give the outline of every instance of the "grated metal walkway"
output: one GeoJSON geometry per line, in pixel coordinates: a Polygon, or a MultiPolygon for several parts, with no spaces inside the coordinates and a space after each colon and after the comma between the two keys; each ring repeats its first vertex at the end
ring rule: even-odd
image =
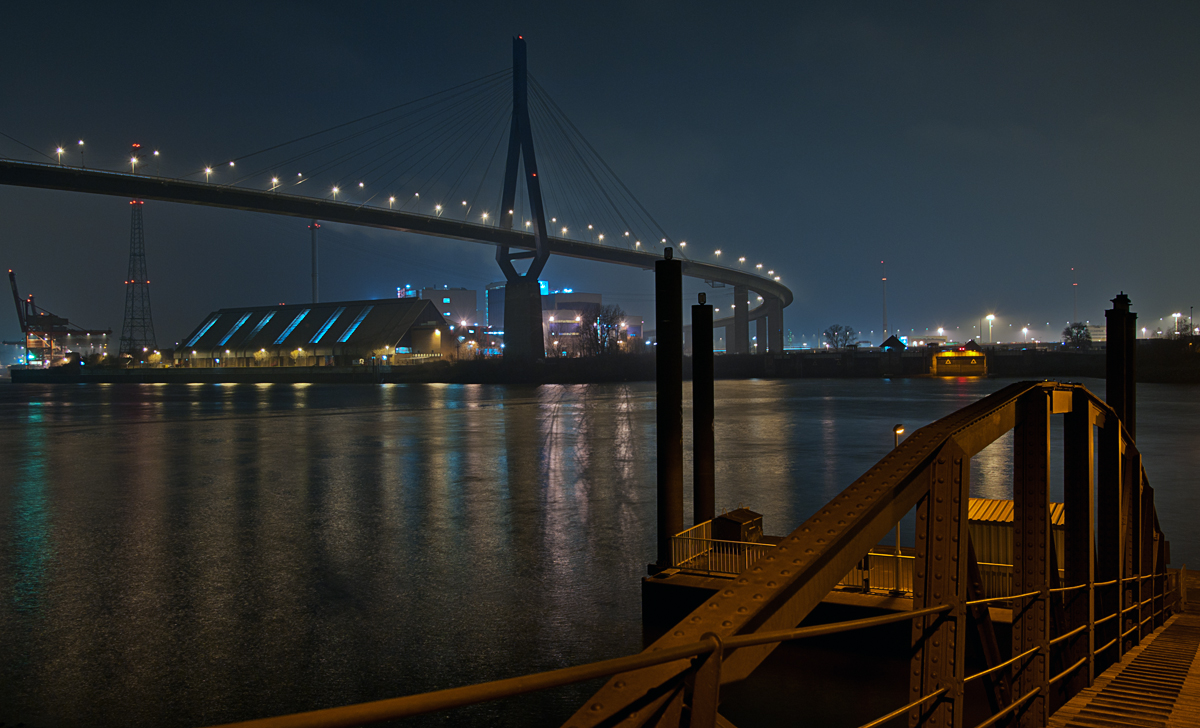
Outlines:
{"type": "Polygon", "coordinates": [[[1051,728],[1176,728],[1200,726],[1200,659],[1196,659],[1200,646],[1200,614],[1179,614],[1170,618],[1162,629],[1147,638],[1129,652],[1120,663],[1112,666],[1096,679],[1093,686],[1080,692],[1053,715],[1048,723],[1051,728]]]}

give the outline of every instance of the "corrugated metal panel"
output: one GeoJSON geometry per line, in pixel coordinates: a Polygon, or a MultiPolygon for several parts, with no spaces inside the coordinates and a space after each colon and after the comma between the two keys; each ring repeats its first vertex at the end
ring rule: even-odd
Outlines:
{"type": "MultiPolygon", "coordinates": [[[[969,505],[968,520],[973,522],[1013,523],[1014,503],[1009,499],[999,499],[969,498],[969,505]]],[[[1064,503],[1050,503],[1052,525],[1060,527],[1065,525],[1064,510],[1064,503]]]]}

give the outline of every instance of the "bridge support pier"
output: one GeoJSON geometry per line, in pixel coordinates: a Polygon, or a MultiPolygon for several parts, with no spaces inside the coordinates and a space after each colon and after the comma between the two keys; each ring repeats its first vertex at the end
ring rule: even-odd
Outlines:
{"type": "Polygon", "coordinates": [[[542,325],[542,309],[540,285],[537,279],[524,276],[517,276],[506,281],[504,295],[504,331],[505,355],[520,358],[542,358],[545,354],[545,344],[542,325]]]}
{"type": "Polygon", "coordinates": [[[533,225],[535,251],[511,253],[507,245],[497,247],[496,259],[506,277],[505,304],[505,357],[519,359],[542,359],[545,355],[545,344],[543,335],[539,278],[548,258],[547,232],[528,109],[526,44],[522,37],[513,38],[513,105],[500,217],[502,229],[511,230],[515,215],[515,199],[522,163],[533,225]],[[520,259],[530,259],[530,263],[524,274],[518,272],[512,262],[520,259]]]}
{"type": "Polygon", "coordinates": [[[767,332],[766,343],[768,351],[773,354],[782,354],[784,345],[783,332],[782,303],[779,298],[772,296],[764,296],[764,304],[767,308],[766,325],[767,332]]]}
{"type": "Polygon", "coordinates": [[[726,348],[728,353],[735,354],[749,354],[749,301],[748,288],[744,286],[734,286],[734,323],[731,336],[728,327],[726,331],[726,348]]]}

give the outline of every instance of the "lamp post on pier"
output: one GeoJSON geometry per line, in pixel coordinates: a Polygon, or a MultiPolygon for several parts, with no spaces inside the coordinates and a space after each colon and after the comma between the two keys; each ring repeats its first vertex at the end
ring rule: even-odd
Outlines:
{"type": "MultiPolygon", "coordinates": [[[[903,592],[900,586],[900,558],[901,554],[900,543],[900,524],[898,520],[896,528],[895,543],[894,578],[892,593],[893,596],[902,594],[903,592]]],[[[893,429],[894,439],[894,450],[898,448],[900,435],[905,432],[904,424],[896,424],[893,429]]]]}

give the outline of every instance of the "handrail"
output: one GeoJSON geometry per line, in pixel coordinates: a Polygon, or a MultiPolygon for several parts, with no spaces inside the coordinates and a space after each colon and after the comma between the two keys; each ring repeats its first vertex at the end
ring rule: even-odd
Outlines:
{"type": "Polygon", "coordinates": [[[785,641],[807,637],[833,634],[913,619],[950,610],[952,605],[942,605],[925,609],[880,616],[794,629],[750,634],[724,639],[726,650],[785,641]]]}
{"type": "Polygon", "coordinates": [[[1033,591],[1018,595],[993,597],[967,601],[966,605],[970,606],[999,601],[1013,600],[1042,595],[1040,590],[1038,591],[1033,591]]]}
{"type": "Polygon", "coordinates": [[[1052,588],[1048,591],[1051,593],[1062,593],[1088,587],[1088,583],[1065,587],[1052,588]]]}
{"type": "MultiPolygon", "coordinates": [[[[1022,398],[1041,391],[1058,406],[1064,391],[1116,426],[1117,440],[1136,454],[1136,445],[1111,408],[1080,385],[1026,382],[1009,387],[919,430],[778,545],[690,538],[689,533],[706,533],[695,527],[674,537],[681,542],[698,541],[768,551],[751,564],[710,603],[641,654],[430,693],[227,725],[243,728],[304,728],[354,725],[453,708],[617,674],[575,718],[587,725],[616,723],[645,696],[655,694],[665,701],[669,690],[696,691],[708,711],[714,711],[721,682],[743,679],[770,651],[757,648],[790,640],[839,633],[950,612],[961,620],[963,607],[1010,601],[1022,620],[1033,605],[1047,606],[1047,594],[1152,580],[1161,573],[1051,589],[1043,579],[1041,589],[1013,595],[961,601],[883,616],[793,629],[769,629],[799,622],[866,548],[896,523],[891,516],[933,498],[933,483],[949,483],[963,463],[998,437],[997,420],[1011,430],[1019,421],[1022,398]]],[[[999,671],[1042,651],[1047,657],[1051,647],[1111,619],[1153,603],[1159,594],[1028,649],[1003,663],[962,679],[960,664],[941,684],[945,686],[863,727],[877,726],[944,694],[956,705],[966,683],[999,671]]],[[[1123,648],[1123,640],[1156,618],[1152,615],[1048,681],[1054,684],[1114,645],[1123,648]]],[[[988,728],[1044,692],[1045,681],[975,728],[988,728]]],[[[930,620],[929,631],[947,634],[948,619],[930,620]]],[[[869,556],[900,559],[904,556],[867,551],[869,556]]],[[[1045,680],[1045,669],[1039,668],[1039,679],[1045,680]]],[[[1155,518],[1155,539],[1160,534],[1155,518]]]]}
{"type": "Polygon", "coordinates": [[[969,676],[963,679],[964,684],[971,681],[1002,669],[1032,654],[1041,650],[1040,646],[1030,649],[1002,663],[969,676]]]}
{"type": "Polygon", "coordinates": [[[1084,657],[1048,681],[1049,684],[1053,684],[1075,670],[1079,667],[1087,662],[1089,658],[1088,657],[1084,657]]]}
{"type": "Polygon", "coordinates": [[[1015,710],[1022,704],[1036,695],[1041,691],[1041,687],[1035,687],[1034,689],[991,717],[982,722],[977,724],[975,728],[987,728],[995,724],[1002,719],[1015,710]]]}
{"type": "MultiPolygon", "coordinates": [[[[363,724],[403,718],[505,698],[695,657],[711,653],[719,647],[723,652],[745,647],[850,631],[917,618],[951,610],[950,604],[920,610],[809,627],[745,635],[724,640],[721,644],[707,640],[577,666],[426,693],[273,717],[223,724],[210,728],[346,728],[363,724]]],[[[906,710],[945,691],[943,689],[901,709],[906,710]]]]}
{"type": "Polygon", "coordinates": [[[859,727],[860,728],[875,728],[919,705],[924,703],[947,692],[947,688],[943,687],[885,715],[859,727]]]}
{"type": "Polygon", "coordinates": [[[1079,627],[1058,637],[1050,640],[1049,644],[1052,646],[1061,642],[1083,631],[1089,627],[1086,623],[1079,627]]]}
{"type": "Polygon", "coordinates": [[[1095,649],[1093,654],[1098,654],[1103,651],[1116,644],[1117,644],[1118,640],[1116,637],[1107,643],[1103,646],[1095,649]]]}
{"type": "Polygon", "coordinates": [[[632,670],[694,657],[714,651],[714,643],[705,641],[654,651],[549,671],[426,693],[254,720],[223,724],[214,728],[340,728],[413,716],[431,712],[470,705],[613,675],[632,670]]]}

